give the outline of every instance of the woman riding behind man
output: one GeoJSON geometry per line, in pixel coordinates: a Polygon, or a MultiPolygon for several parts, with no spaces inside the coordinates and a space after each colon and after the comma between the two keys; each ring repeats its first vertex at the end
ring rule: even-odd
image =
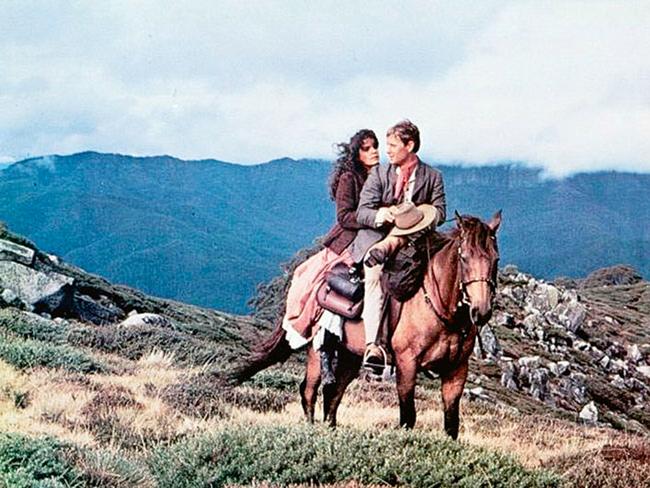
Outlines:
{"type": "Polygon", "coordinates": [[[335,202],[336,212],[336,223],[330,230],[322,241],[324,248],[295,269],[287,297],[285,314],[281,326],[286,332],[286,339],[294,350],[312,341],[316,329],[315,325],[323,311],[317,302],[316,295],[320,285],[324,282],[326,273],[339,263],[352,265],[353,261],[348,248],[356,236],[357,232],[361,227],[356,221],[356,212],[362,187],[371,168],[379,163],[378,140],[374,132],[368,129],[363,129],[354,134],[348,143],[337,144],[338,154],[329,181],[330,198],[335,202]]]}

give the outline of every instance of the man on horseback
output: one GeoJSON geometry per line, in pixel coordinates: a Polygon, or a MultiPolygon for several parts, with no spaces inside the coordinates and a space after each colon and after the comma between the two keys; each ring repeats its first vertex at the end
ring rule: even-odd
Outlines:
{"type": "Polygon", "coordinates": [[[446,204],[443,180],[440,172],[421,161],[417,155],[420,145],[419,129],[410,121],[404,120],[387,130],[387,153],[390,160],[390,165],[376,166],[371,170],[361,192],[357,214],[357,222],[364,227],[359,230],[352,246],[352,257],[357,262],[364,260],[365,284],[363,319],[365,327],[366,349],[363,363],[374,368],[385,363],[385,353],[377,343],[377,337],[380,326],[384,304],[384,295],[381,285],[381,276],[385,259],[400,245],[398,236],[387,236],[394,226],[396,214],[399,210],[397,205],[411,201],[414,205],[430,204],[435,212],[432,225],[438,225],[446,220],[446,204]]]}

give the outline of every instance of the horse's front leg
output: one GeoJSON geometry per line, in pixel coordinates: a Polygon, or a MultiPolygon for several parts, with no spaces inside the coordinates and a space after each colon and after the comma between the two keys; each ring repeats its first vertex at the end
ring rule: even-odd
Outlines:
{"type": "Polygon", "coordinates": [[[416,416],[414,395],[417,370],[417,365],[416,358],[406,352],[401,354],[396,354],[396,371],[397,389],[400,407],[400,427],[412,428],[415,424],[416,416]]]}
{"type": "Polygon", "coordinates": [[[444,411],[444,427],[445,431],[452,439],[456,440],[458,436],[459,426],[459,405],[468,373],[468,361],[449,374],[441,377],[442,396],[444,411]]]}

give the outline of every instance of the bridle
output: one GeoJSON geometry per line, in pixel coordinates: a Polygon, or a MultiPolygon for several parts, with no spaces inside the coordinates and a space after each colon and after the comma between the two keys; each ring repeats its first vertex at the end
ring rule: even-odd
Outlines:
{"type": "Polygon", "coordinates": [[[493,272],[490,269],[490,276],[470,279],[463,279],[464,271],[461,258],[462,252],[462,245],[465,239],[461,237],[457,250],[459,257],[458,263],[460,279],[459,282],[459,288],[461,292],[461,297],[458,305],[464,304],[469,306],[471,304],[467,290],[468,286],[474,283],[487,283],[489,286],[492,293],[492,301],[494,298],[494,293],[496,289],[496,283],[492,276],[493,272]]]}
{"type": "MultiPolygon", "coordinates": [[[[458,263],[458,267],[460,298],[457,304],[457,309],[465,305],[470,306],[471,304],[467,290],[468,286],[474,283],[487,283],[491,291],[491,299],[494,300],[496,287],[496,283],[493,277],[493,269],[490,270],[490,275],[486,277],[480,277],[469,279],[463,279],[464,274],[463,261],[461,258],[462,252],[462,246],[465,240],[461,233],[461,238],[458,243],[457,252],[459,256],[458,263]]],[[[422,289],[425,301],[439,319],[446,325],[450,325],[453,318],[453,314],[448,314],[441,310],[436,305],[429,294],[426,289],[424,280],[422,284],[422,289]]],[[[427,272],[430,282],[434,285],[434,290],[438,298],[437,302],[441,306],[442,302],[439,285],[433,273],[431,265],[430,244],[429,238],[426,240],[427,258],[427,272]]],[[[468,330],[462,330],[463,339],[467,335],[468,330]]]]}

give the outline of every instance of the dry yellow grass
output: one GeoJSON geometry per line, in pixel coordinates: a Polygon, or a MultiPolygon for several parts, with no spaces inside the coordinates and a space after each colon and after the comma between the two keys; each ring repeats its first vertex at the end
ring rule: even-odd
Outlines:
{"type": "MultiPolygon", "coordinates": [[[[122,362],[125,366],[120,374],[78,375],[55,370],[38,369],[23,373],[0,361],[0,429],[34,435],[50,435],[83,446],[116,450],[126,445],[136,449],[145,448],[156,442],[171,442],[186,435],[216,431],[233,425],[290,425],[304,421],[297,390],[293,401],[283,411],[261,413],[242,408],[230,407],[228,419],[215,418],[203,419],[185,415],[163,400],[161,396],[163,389],[202,369],[176,368],[173,356],[159,352],[154,352],[138,361],[122,362]],[[29,400],[23,409],[16,405],[15,394],[29,392],[29,400]]],[[[512,455],[527,467],[534,468],[585,453],[597,451],[608,445],[624,445],[635,441],[634,437],[611,429],[587,427],[549,417],[531,416],[518,413],[511,408],[462,399],[460,442],[512,455]]],[[[339,425],[365,429],[397,428],[399,412],[394,385],[359,380],[352,385],[343,400],[338,415],[339,425]]],[[[416,392],[417,422],[415,428],[443,433],[443,420],[439,391],[419,386],[416,392]]],[[[322,419],[322,405],[320,401],[317,406],[317,419],[322,419]]],[[[350,483],[334,485],[341,487],[358,486],[350,483]]]]}

